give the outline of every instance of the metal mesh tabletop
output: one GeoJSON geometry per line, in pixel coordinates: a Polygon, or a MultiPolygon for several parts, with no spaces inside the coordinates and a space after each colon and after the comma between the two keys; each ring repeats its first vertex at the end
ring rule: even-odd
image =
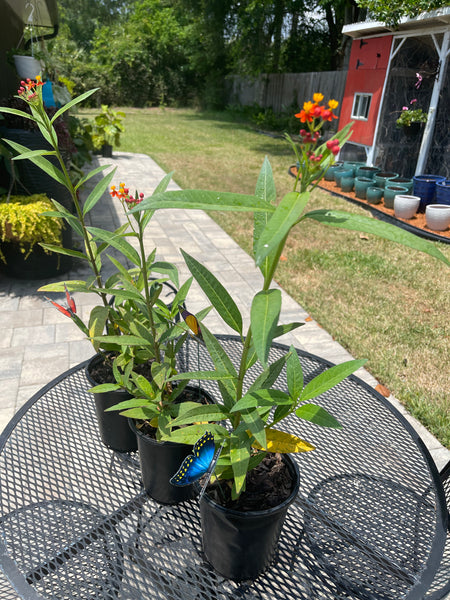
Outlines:
{"type": "MultiPolygon", "coordinates": [[[[288,513],[273,566],[253,582],[236,583],[214,573],[202,556],[198,503],[196,499],[173,506],[159,505],[142,492],[138,455],[114,453],[100,441],[93,400],[82,364],[54,381],[29,401],[8,426],[0,440],[0,562],[5,573],[23,599],[131,600],[162,599],[176,600],[281,599],[395,600],[421,598],[431,583],[442,556],[446,532],[445,499],[439,477],[426,448],[403,417],[388,405],[384,398],[356,377],[350,377],[317,400],[343,424],[343,430],[323,429],[293,417],[283,428],[315,444],[316,451],[295,455],[301,474],[300,494],[288,513]]],[[[204,348],[190,341],[180,359],[180,368],[208,370],[214,368],[204,348]]],[[[316,357],[299,351],[306,383],[330,364],[316,357]]],[[[231,336],[217,336],[237,363],[240,355],[241,341],[231,336]]],[[[286,347],[274,344],[271,350],[272,361],[285,353],[286,347]]],[[[218,395],[215,382],[202,382],[202,387],[218,395]]],[[[249,375],[248,386],[258,375],[257,364],[249,375]]],[[[285,389],[284,372],[277,381],[278,388],[285,389]]]]}

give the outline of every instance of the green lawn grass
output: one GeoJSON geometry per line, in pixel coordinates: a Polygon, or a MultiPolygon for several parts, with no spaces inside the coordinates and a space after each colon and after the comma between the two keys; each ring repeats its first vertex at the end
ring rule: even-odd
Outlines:
{"type": "MultiPolygon", "coordinates": [[[[368,358],[367,369],[384,385],[446,446],[450,449],[450,398],[449,389],[450,359],[450,296],[449,269],[442,263],[428,256],[374,237],[327,227],[307,221],[307,225],[302,224],[289,239],[276,279],[322,326],[356,358],[368,358]]],[[[288,166],[294,162],[291,150],[284,140],[259,133],[250,125],[225,113],[199,113],[192,110],[158,109],[124,109],[127,115],[121,148],[126,151],[148,153],[167,171],[175,170],[174,179],[181,187],[201,188],[253,193],[257,177],[265,155],[269,157],[274,173],[279,199],[292,188],[293,180],[288,174],[288,166]]],[[[251,215],[213,212],[212,217],[249,253],[251,243],[251,215]]],[[[318,189],[313,194],[309,208],[332,208],[368,214],[366,210],[318,189]]],[[[437,243],[441,251],[450,259],[450,246],[437,243]]],[[[131,182],[127,185],[139,187],[139,182],[131,182]]]]}

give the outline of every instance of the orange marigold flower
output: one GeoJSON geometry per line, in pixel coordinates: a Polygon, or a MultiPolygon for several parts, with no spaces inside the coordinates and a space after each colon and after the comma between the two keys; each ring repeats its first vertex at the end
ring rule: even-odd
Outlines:
{"type": "Polygon", "coordinates": [[[322,101],[324,97],[323,94],[319,93],[315,93],[313,96],[313,99],[315,103],[318,103],[322,101]]]}

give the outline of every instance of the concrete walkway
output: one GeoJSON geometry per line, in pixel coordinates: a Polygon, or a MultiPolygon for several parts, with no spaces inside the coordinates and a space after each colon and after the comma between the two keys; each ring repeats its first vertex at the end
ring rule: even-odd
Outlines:
{"type": "MultiPolygon", "coordinates": [[[[92,347],[75,325],[46,301],[37,289],[48,281],[29,281],[9,279],[0,275],[0,432],[4,428],[16,411],[38,390],[61,373],[93,355],[92,347]]],[[[261,287],[261,275],[248,255],[207,215],[200,211],[165,210],[156,212],[146,232],[146,247],[149,252],[156,246],[158,259],[175,263],[179,268],[182,282],[190,275],[178,249],[183,249],[206,264],[218,277],[229,291],[248,320],[251,298],[261,287]]],[[[305,325],[279,340],[337,363],[350,359],[350,355],[289,296],[283,290],[283,306],[281,322],[308,320],[305,325]]],[[[117,186],[122,180],[132,191],[136,188],[146,195],[150,194],[166,173],[147,155],[115,152],[113,159],[96,159],[102,164],[110,164],[117,168],[113,182],[117,186]]],[[[92,225],[114,229],[126,221],[120,201],[105,194],[92,213],[92,225]]],[[[402,412],[419,432],[440,469],[449,459],[450,453],[424,428],[408,414],[393,396],[388,399],[402,412]]],[[[209,304],[201,290],[193,285],[188,298],[188,309],[195,313],[209,304]]],[[[87,321],[94,299],[85,294],[74,294],[80,317],[87,321]]],[[[220,318],[211,313],[204,323],[216,333],[231,333],[220,318]]],[[[89,272],[83,267],[78,266],[73,270],[59,279],[83,279],[89,272]]],[[[374,388],[378,383],[366,370],[360,369],[357,374],[374,388]]],[[[176,184],[172,183],[168,189],[177,189],[176,184]]]]}

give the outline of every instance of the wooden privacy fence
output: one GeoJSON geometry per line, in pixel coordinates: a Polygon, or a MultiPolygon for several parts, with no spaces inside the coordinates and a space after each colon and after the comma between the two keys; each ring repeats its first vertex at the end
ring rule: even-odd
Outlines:
{"type": "Polygon", "coordinates": [[[333,71],[302,73],[272,74],[264,74],[255,79],[245,79],[238,76],[231,76],[229,80],[229,94],[228,99],[231,104],[249,105],[256,104],[263,108],[271,108],[276,112],[281,112],[284,108],[294,104],[300,108],[305,101],[311,100],[314,93],[321,92],[327,100],[331,98],[335,99],[341,103],[344,93],[347,70],[333,71]]]}

